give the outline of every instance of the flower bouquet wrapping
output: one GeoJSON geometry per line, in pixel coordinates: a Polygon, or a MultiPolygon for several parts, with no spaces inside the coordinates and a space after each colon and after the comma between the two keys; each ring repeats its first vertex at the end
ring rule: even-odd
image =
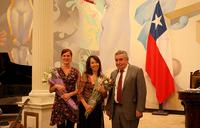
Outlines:
{"type": "MultiPolygon", "coordinates": [[[[63,86],[65,85],[61,77],[56,69],[53,69],[49,72],[44,72],[43,81],[42,79],[43,83],[47,83],[52,85],[57,84],[63,85],[63,86]]],[[[65,101],[69,107],[74,113],[75,114],[77,115],[78,113],[78,107],[77,105],[72,98],[67,99],[69,100],[65,100],[65,101]]],[[[60,91],[56,90],[56,93],[60,96],[61,96],[67,92],[66,90],[64,91],[60,91]]]]}
{"type": "MultiPolygon", "coordinates": [[[[97,78],[99,79],[95,82],[95,86],[92,92],[92,94],[88,101],[88,104],[92,106],[93,110],[94,109],[96,105],[101,98],[102,94],[101,96],[101,93],[96,90],[96,87],[99,86],[104,86],[105,90],[108,91],[112,88],[112,85],[110,81],[111,81],[110,79],[104,76],[100,78],[97,78]]],[[[93,111],[86,111],[85,113],[85,117],[88,118],[89,114],[93,111]]]]}

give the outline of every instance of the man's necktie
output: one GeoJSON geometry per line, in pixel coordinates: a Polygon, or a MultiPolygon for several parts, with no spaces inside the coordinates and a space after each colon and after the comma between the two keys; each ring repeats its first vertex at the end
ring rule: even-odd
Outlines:
{"type": "Polygon", "coordinates": [[[123,74],[123,70],[121,70],[120,73],[119,81],[118,81],[117,94],[117,99],[118,103],[121,103],[122,91],[122,82],[123,74]]]}

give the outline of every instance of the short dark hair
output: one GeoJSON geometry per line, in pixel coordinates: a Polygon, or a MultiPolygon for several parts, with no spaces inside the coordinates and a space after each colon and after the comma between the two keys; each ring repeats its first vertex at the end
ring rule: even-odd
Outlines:
{"type": "Polygon", "coordinates": [[[90,63],[92,57],[98,64],[99,62],[99,67],[97,75],[99,77],[100,76],[102,71],[101,62],[98,56],[94,55],[92,55],[88,57],[86,63],[86,69],[85,73],[91,75],[93,74],[92,69],[91,70],[90,63]]]}
{"type": "Polygon", "coordinates": [[[69,52],[72,57],[72,51],[70,49],[66,48],[65,50],[64,48],[61,52],[61,57],[64,53],[69,52]]]}

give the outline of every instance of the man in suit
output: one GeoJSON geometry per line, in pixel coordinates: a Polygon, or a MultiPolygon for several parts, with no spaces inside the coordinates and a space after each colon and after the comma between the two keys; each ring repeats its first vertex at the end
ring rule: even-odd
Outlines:
{"type": "Polygon", "coordinates": [[[111,80],[113,80],[114,86],[110,91],[106,107],[106,111],[108,115],[112,121],[112,128],[137,128],[139,123],[139,119],[143,116],[142,112],[143,112],[145,108],[146,96],[146,85],[142,69],[133,65],[129,64],[129,59],[126,51],[125,51],[120,50],[115,53],[115,61],[117,69],[112,72],[111,75],[111,80]]]}

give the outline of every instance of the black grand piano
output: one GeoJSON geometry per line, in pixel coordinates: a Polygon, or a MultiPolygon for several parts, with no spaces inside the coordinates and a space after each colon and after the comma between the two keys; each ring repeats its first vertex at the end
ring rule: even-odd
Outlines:
{"type": "MultiPolygon", "coordinates": [[[[32,78],[32,66],[22,65],[16,64],[11,62],[9,57],[8,54],[9,53],[0,53],[0,100],[3,98],[13,97],[24,96],[28,95],[31,90],[32,78]]],[[[1,101],[0,104],[1,105],[6,103],[1,101]]]]}
{"type": "Polygon", "coordinates": [[[1,110],[0,117],[0,127],[6,125],[8,125],[8,121],[11,120],[15,120],[16,118],[16,114],[14,113],[18,113],[20,111],[20,107],[17,104],[17,102],[20,102],[22,98],[22,96],[24,96],[28,95],[31,90],[32,86],[32,66],[22,65],[16,64],[11,62],[9,57],[8,54],[9,53],[0,53],[0,112],[1,110]]]}

